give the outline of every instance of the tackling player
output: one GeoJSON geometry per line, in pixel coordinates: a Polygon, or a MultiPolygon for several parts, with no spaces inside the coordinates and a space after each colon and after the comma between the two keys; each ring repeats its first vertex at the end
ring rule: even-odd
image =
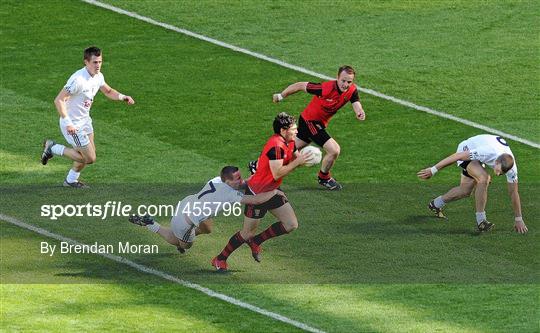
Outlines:
{"type": "Polygon", "coordinates": [[[45,140],[43,144],[44,149],[41,155],[41,161],[44,166],[54,155],[65,156],[73,161],[73,166],[69,171],[63,184],[65,187],[86,188],[87,186],[78,180],[81,171],[86,165],[94,163],[96,158],[92,120],[90,116],[90,110],[95,96],[99,90],[110,99],[123,101],[130,105],[135,103],[132,97],[121,94],[107,84],[101,71],[102,61],[102,54],[99,48],[93,46],[84,50],[84,67],[73,74],[69,79],[54,101],[55,105],[60,117],[59,121],[61,131],[65,139],[74,148],[68,148],[51,140],[45,140]]]}
{"type": "MultiPolygon", "coordinates": [[[[244,224],[242,230],[234,234],[220,254],[212,259],[211,264],[219,271],[226,271],[228,267],[226,260],[232,253],[246,241],[251,248],[253,258],[260,263],[260,245],[268,239],[292,232],[299,226],[294,210],[285,196],[276,195],[263,203],[259,204],[247,204],[244,211],[244,224]],[[259,234],[254,235],[260,221],[268,211],[279,220],[259,234]]],[[[273,124],[274,133],[266,143],[259,158],[258,170],[252,177],[247,180],[246,194],[256,194],[278,189],[282,182],[283,178],[297,167],[304,164],[310,158],[311,153],[301,154],[296,150],[294,142],[297,132],[297,128],[294,117],[284,113],[280,113],[275,118],[273,124]]]]}
{"type": "Polygon", "coordinates": [[[226,209],[230,211],[234,204],[259,204],[264,202],[275,196],[283,198],[285,193],[275,189],[256,195],[246,195],[242,192],[245,187],[245,183],[241,176],[239,169],[234,166],[226,166],[221,171],[220,176],[214,178],[208,181],[202,189],[196,194],[187,196],[178,203],[175,213],[171,220],[171,228],[163,227],[150,216],[142,216],[134,215],[129,218],[129,221],[138,225],[145,226],[151,231],[158,234],[170,244],[176,246],[178,250],[182,253],[191,247],[197,235],[211,233],[213,225],[213,218],[226,209]]]}
{"type": "Polygon", "coordinates": [[[487,189],[491,179],[490,175],[485,171],[485,165],[491,167],[497,176],[505,174],[507,179],[509,193],[511,200],[515,218],[514,229],[521,234],[528,231],[522,217],[520,198],[518,191],[517,167],[514,156],[509,146],[504,139],[498,136],[485,134],[472,137],[460,143],[456,153],[445,158],[430,168],[423,169],[417,173],[419,178],[428,179],[435,175],[439,170],[455,162],[462,168],[461,182],[459,186],[453,188],[443,195],[437,197],[429,203],[428,208],[435,213],[437,217],[445,218],[442,211],[446,203],[468,197],[475,188],[476,218],[478,231],[483,232],[488,231],[495,225],[487,220],[485,209],[487,198],[487,189]]]}
{"type": "MultiPolygon", "coordinates": [[[[297,149],[301,149],[308,145],[312,141],[324,149],[326,153],[322,161],[320,170],[318,174],[318,180],[319,184],[330,190],[339,190],[343,187],[331,176],[330,171],[334,164],[340,153],[340,145],[327,133],[326,128],[331,118],[336,114],[338,110],[348,102],[350,102],[358,120],[363,121],[366,116],[359,99],[357,88],[353,81],[355,78],[355,72],[353,68],[349,66],[343,66],[338,69],[337,79],[321,83],[303,82],[297,82],[290,85],[280,93],[273,95],[273,103],[281,102],[285,98],[300,91],[314,95],[311,101],[300,115],[298,123],[298,133],[295,143],[297,149]]],[[[255,172],[257,165],[257,161],[252,161],[249,165],[250,171],[255,172]]]]}

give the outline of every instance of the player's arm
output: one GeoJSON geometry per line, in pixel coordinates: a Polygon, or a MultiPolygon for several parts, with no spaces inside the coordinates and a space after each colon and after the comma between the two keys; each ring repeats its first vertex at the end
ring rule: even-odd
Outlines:
{"type": "Polygon", "coordinates": [[[275,189],[276,190],[265,192],[264,192],[254,195],[245,195],[240,202],[241,204],[245,204],[256,205],[261,204],[271,199],[273,196],[278,195],[285,197],[285,195],[282,191],[275,189]]]}
{"type": "Polygon", "coordinates": [[[528,229],[525,224],[522,217],[520,198],[518,191],[518,185],[517,181],[512,183],[508,183],[508,192],[510,196],[514,212],[515,220],[514,229],[519,233],[527,233],[528,229]]]}
{"type": "Polygon", "coordinates": [[[54,101],[55,106],[60,117],[62,125],[65,126],[68,133],[72,134],[76,133],[76,129],[68,115],[66,105],[67,100],[70,98],[70,94],[64,87],[58,94],[54,101]]]}
{"type": "Polygon", "coordinates": [[[135,103],[135,102],[131,96],[124,95],[120,93],[116,90],[112,88],[106,83],[101,86],[100,91],[111,100],[117,100],[124,101],[128,104],[131,105],[135,103]]]}
{"type": "Polygon", "coordinates": [[[418,177],[422,179],[428,179],[435,175],[436,172],[447,166],[460,160],[465,161],[470,160],[470,153],[467,151],[455,153],[447,157],[431,167],[420,170],[417,174],[418,177]]]}
{"type": "Polygon", "coordinates": [[[298,151],[294,153],[296,158],[286,165],[283,165],[283,159],[271,160],[269,162],[269,167],[274,179],[277,180],[287,175],[297,167],[301,165],[305,164],[312,154],[311,152],[303,153],[299,153],[298,151]]]}
{"type": "Polygon", "coordinates": [[[307,87],[309,83],[310,82],[297,82],[290,85],[281,92],[273,95],[273,102],[276,103],[280,102],[286,97],[301,91],[307,92],[307,87]]]}
{"type": "Polygon", "coordinates": [[[366,119],[366,115],[361,104],[359,100],[351,104],[355,113],[357,119],[361,121],[365,120],[366,119]]]}

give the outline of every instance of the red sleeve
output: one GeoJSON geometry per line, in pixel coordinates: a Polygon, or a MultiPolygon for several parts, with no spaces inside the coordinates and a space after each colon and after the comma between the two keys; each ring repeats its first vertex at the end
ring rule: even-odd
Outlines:
{"type": "Polygon", "coordinates": [[[319,97],[322,96],[322,85],[323,84],[319,83],[308,82],[306,89],[307,92],[314,95],[319,96],[319,97]]]}

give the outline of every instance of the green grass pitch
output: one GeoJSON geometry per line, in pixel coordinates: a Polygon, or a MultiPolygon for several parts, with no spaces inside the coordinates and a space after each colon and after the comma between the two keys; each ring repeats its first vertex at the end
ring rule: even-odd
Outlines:
{"type": "MultiPolygon", "coordinates": [[[[365,123],[358,123],[348,105],[333,119],[328,130],[343,147],[333,172],[345,189],[337,193],[322,191],[316,183],[316,168],[300,168],[286,178],[283,187],[298,214],[300,226],[294,233],[265,243],[262,264],[254,263],[246,246],[230,257],[231,274],[213,274],[209,261],[241,225],[241,217],[218,217],[213,234],[200,237],[188,254],[182,255],[146,230],[131,225],[123,218],[72,217],[52,221],[39,215],[43,204],[103,204],[109,200],[137,204],[172,204],[196,190],[225,164],[239,165],[246,176],[246,162],[255,158],[271,131],[270,122],[278,111],[298,115],[310,98],[300,93],[275,106],[270,96],[292,82],[318,79],[78,1],[4,1],[0,6],[1,37],[0,184],[0,213],[81,242],[159,244],[159,254],[125,254],[126,258],[328,332],[536,332],[539,326],[539,236],[540,156],[537,149],[510,141],[519,165],[522,206],[529,233],[523,236],[512,232],[513,216],[503,177],[495,177],[490,188],[487,212],[497,229],[479,237],[474,231],[474,207],[471,199],[448,205],[449,222],[434,221],[426,210],[427,201],[457,183],[460,171],[450,166],[427,183],[416,179],[416,171],[453,152],[460,140],[483,132],[367,95],[360,96],[368,117],[365,123]],[[92,187],[89,191],[71,191],[60,186],[70,163],[55,156],[45,168],[39,162],[40,144],[45,136],[62,141],[52,101],[71,73],[82,66],[82,49],[95,43],[104,50],[103,72],[108,84],[137,99],[132,108],[98,95],[92,108],[98,160],[81,175],[92,187]]],[[[540,74],[538,2],[453,2],[314,2],[184,2],[146,1],[107,1],[113,5],[329,75],[343,62],[357,67],[359,85],[471,120],[539,143],[538,115],[540,74]]],[[[40,242],[59,243],[0,220],[1,331],[63,331],[296,332],[300,329],[94,255],[40,255],[40,242]]],[[[275,222],[268,216],[260,226],[275,222]]]]}

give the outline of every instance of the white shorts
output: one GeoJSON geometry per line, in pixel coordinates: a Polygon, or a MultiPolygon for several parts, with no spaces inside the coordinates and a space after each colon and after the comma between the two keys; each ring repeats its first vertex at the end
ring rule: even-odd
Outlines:
{"type": "Polygon", "coordinates": [[[185,206],[185,205],[188,201],[181,201],[178,206],[176,212],[177,213],[171,220],[171,228],[176,238],[184,242],[188,243],[192,243],[195,238],[195,230],[197,227],[194,223],[190,221],[188,217],[182,212],[185,206]]]}
{"type": "Polygon", "coordinates": [[[66,127],[60,125],[60,128],[64,137],[68,143],[75,147],[83,147],[87,146],[90,142],[89,135],[93,133],[93,129],[91,117],[87,120],[80,122],[74,124],[77,129],[77,132],[73,134],[68,134],[66,127]]]}

